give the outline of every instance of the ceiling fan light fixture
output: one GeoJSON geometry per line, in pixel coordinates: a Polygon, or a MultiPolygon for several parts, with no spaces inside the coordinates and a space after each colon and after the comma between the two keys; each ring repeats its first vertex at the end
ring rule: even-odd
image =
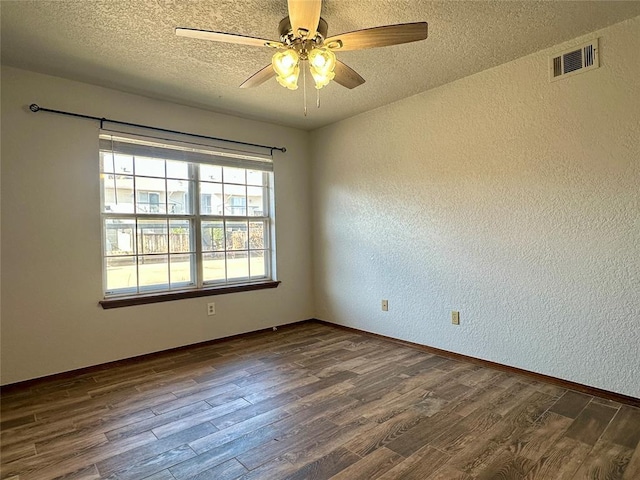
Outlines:
{"type": "Polygon", "coordinates": [[[293,75],[297,68],[299,72],[299,54],[293,49],[288,49],[284,50],[281,50],[275,53],[272,58],[272,66],[279,78],[287,78],[293,75]]]}
{"type": "Polygon", "coordinates": [[[278,74],[276,77],[277,82],[282,86],[287,88],[291,90],[296,90],[298,87],[297,83],[300,71],[299,65],[296,65],[291,74],[286,76],[282,76],[278,74]]]}
{"type": "Polygon", "coordinates": [[[326,48],[322,47],[316,47],[311,50],[308,56],[311,68],[315,69],[319,72],[324,73],[331,72],[334,70],[336,63],[336,58],[335,54],[326,48]]]}
{"type": "Polygon", "coordinates": [[[320,89],[329,84],[331,80],[335,77],[335,72],[329,72],[326,74],[319,72],[314,68],[310,68],[312,76],[314,80],[315,84],[315,88],[319,90],[320,89]]]}
{"type": "Polygon", "coordinates": [[[316,89],[320,89],[327,85],[335,76],[334,70],[336,65],[336,59],[335,54],[326,48],[321,47],[311,49],[308,55],[310,70],[316,85],[316,89]]]}

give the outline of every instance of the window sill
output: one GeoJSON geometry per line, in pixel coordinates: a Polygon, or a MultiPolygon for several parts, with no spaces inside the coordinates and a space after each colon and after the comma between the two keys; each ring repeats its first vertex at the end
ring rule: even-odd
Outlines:
{"type": "Polygon", "coordinates": [[[98,302],[103,309],[107,309],[139,305],[163,302],[184,299],[233,293],[273,288],[277,288],[281,282],[279,281],[268,281],[264,282],[238,285],[214,287],[204,289],[174,292],[166,292],[154,294],[113,298],[102,300],[98,302]]]}

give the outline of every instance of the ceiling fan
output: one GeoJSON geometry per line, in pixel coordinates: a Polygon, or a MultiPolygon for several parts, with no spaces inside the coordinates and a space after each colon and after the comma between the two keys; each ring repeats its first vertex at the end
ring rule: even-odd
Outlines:
{"type": "Polygon", "coordinates": [[[307,63],[317,90],[325,86],[332,80],[345,87],[351,89],[363,84],[365,80],[356,72],[344,63],[336,59],[334,52],[366,49],[407,43],[427,39],[427,22],[406,23],[369,28],[327,37],[328,27],[327,22],[320,17],[322,0],[288,0],[288,16],[282,19],[279,24],[280,41],[276,41],[236,34],[179,27],[175,29],[177,35],[191,38],[276,49],[271,64],[267,65],[243,82],[239,87],[246,88],[258,86],[275,76],[279,84],[292,90],[297,89],[301,65],[305,79],[307,63]]]}

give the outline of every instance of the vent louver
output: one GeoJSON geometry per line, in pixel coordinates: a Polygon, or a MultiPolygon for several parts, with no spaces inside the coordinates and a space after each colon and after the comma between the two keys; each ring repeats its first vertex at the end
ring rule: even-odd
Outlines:
{"type": "Polygon", "coordinates": [[[559,53],[554,55],[549,58],[550,74],[550,81],[553,81],[600,67],[599,66],[598,49],[598,39],[594,40],[574,48],[559,53]]]}

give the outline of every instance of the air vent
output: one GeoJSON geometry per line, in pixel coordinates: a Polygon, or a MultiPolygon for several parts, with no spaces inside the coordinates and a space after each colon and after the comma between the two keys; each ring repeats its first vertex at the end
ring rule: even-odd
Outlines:
{"type": "Polygon", "coordinates": [[[598,39],[594,39],[593,41],[560,53],[551,56],[549,60],[550,77],[550,81],[554,81],[563,78],[597,68],[599,67],[598,50],[598,39]]]}

